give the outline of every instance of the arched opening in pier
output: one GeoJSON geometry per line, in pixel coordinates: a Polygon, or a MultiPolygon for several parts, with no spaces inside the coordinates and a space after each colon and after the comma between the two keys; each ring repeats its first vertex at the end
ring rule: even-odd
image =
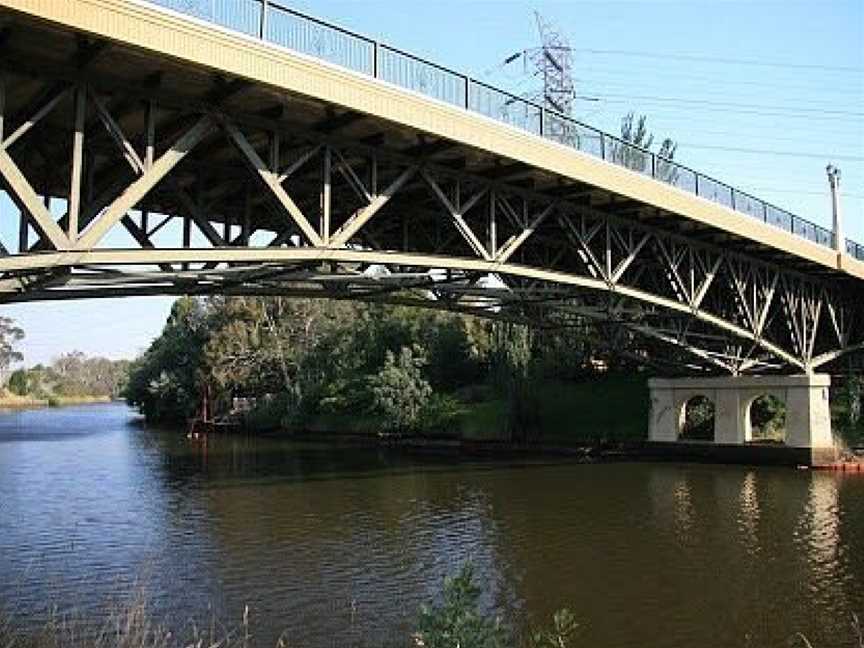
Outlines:
{"type": "Polygon", "coordinates": [[[715,404],[707,397],[700,394],[687,400],[682,407],[680,415],[679,439],[689,441],[713,441],[715,437],[715,404]]]}
{"type": "Polygon", "coordinates": [[[786,405],[778,396],[771,394],[763,394],[749,401],[746,413],[746,441],[750,443],[767,444],[784,444],[786,440],[786,405]]]}

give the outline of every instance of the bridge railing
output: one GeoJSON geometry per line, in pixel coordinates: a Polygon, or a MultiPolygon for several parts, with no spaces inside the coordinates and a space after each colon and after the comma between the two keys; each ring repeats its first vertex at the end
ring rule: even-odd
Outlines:
{"type": "MultiPolygon", "coordinates": [[[[294,50],[511,125],[612,163],[651,177],[826,247],[834,247],[834,232],[704,174],[533,102],[362,35],[296,11],[274,0],[147,0],[152,3],[294,50]]],[[[864,246],[847,239],[846,251],[855,258],[864,260],[864,246]]]]}
{"type": "Polygon", "coordinates": [[[846,250],[848,254],[856,259],[864,261],[864,245],[859,244],[854,241],[847,239],[846,244],[846,250]]]}

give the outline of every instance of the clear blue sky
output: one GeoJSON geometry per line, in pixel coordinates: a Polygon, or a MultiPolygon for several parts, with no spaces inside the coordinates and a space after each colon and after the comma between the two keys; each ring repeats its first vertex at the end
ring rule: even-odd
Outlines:
{"type": "MultiPolygon", "coordinates": [[[[799,1],[772,2],[707,0],[635,2],[604,0],[599,2],[447,1],[442,2],[281,0],[292,7],[342,25],[521,94],[532,88],[520,63],[501,66],[506,56],[537,44],[534,9],[556,25],[576,50],[575,75],[578,95],[592,98],[577,102],[576,114],[588,123],[616,132],[622,115],[631,110],[648,115],[650,127],[659,138],[669,136],[679,142],[678,160],[818,223],[830,227],[830,208],[824,166],[830,161],[842,168],[843,210],[848,235],[864,243],[864,1],[809,2],[799,1]]],[[[59,353],[75,349],[117,357],[132,357],[158,333],[170,307],[169,299],[143,298],[69,303],[4,306],[1,312],[18,320],[28,333],[23,348],[27,364],[48,361],[59,353]]],[[[0,221],[9,222],[10,209],[0,201],[0,221]]],[[[13,236],[6,227],[0,227],[0,237],[13,236]]]]}

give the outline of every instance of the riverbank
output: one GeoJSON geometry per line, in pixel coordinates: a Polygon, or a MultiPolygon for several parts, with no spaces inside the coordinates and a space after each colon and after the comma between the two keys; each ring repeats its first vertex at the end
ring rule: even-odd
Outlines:
{"type": "MultiPolygon", "coordinates": [[[[486,385],[476,385],[458,393],[456,412],[445,429],[410,434],[386,433],[382,422],[369,415],[320,414],[300,427],[278,426],[267,431],[271,435],[285,435],[297,440],[393,447],[412,452],[503,458],[532,455],[565,457],[585,461],[681,461],[703,463],[823,467],[835,466],[839,456],[835,453],[818,452],[765,441],[741,445],[720,445],[707,441],[672,443],[653,443],[648,440],[647,427],[650,414],[650,401],[644,377],[640,375],[607,374],[580,381],[538,380],[533,394],[538,415],[533,429],[522,438],[513,438],[508,433],[508,404],[486,385]]],[[[251,420],[247,431],[262,433],[251,420]]],[[[856,460],[850,455],[847,459],[852,463],[856,460]]]]}
{"type": "MultiPolygon", "coordinates": [[[[537,417],[533,428],[524,435],[531,444],[540,443],[553,446],[593,447],[611,444],[639,442],[647,439],[647,424],[650,406],[646,382],[642,376],[606,375],[583,381],[538,380],[532,397],[536,399],[537,417]]],[[[496,445],[510,443],[508,428],[508,403],[486,385],[474,385],[452,395],[455,406],[447,427],[411,437],[414,441],[444,443],[448,441],[496,445]]],[[[344,437],[401,439],[403,435],[381,435],[382,422],[369,414],[344,414],[328,413],[318,415],[299,426],[276,424],[272,418],[251,416],[244,426],[251,432],[274,432],[306,437],[311,435],[344,437]]]]}
{"type": "MultiPolygon", "coordinates": [[[[211,609],[200,624],[192,619],[181,630],[173,629],[168,622],[155,616],[144,594],[138,592],[130,601],[93,616],[83,616],[73,613],[60,614],[54,606],[42,623],[23,622],[0,611],[0,646],[7,648],[182,648],[206,646],[224,648],[248,648],[261,645],[257,636],[260,619],[248,604],[244,605],[241,618],[233,627],[218,619],[211,609]]],[[[575,648],[582,630],[579,618],[566,607],[555,611],[545,626],[518,634],[514,632],[512,620],[482,609],[480,603],[485,587],[476,581],[472,564],[466,563],[457,574],[446,577],[436,599],[444,601],[437,605],[431,601],[416,612],[416,630],[386,642],[388,646],[485,646],[489,648],[575,648]]],[[[864,648],[864,631],[857,615],[853,613],[850,620],[849,640],[864,648]]],[[[786,645],[814,648],[814,644],[801,632],[790,633],[786,645]]],[[[287,645],[290,632],[285,628],[274,645],[279,648],[287,645]]],[[[353,642],[346,636],[345,646],[353,642]]]]}
{"type": "MultiPolygon", "coordinates": [[[[864,475],[864,458],[848,455],[818,453],[808,448],[798,448],[775,444],[752,443],[744,445],[726,445],[703,442],[662,443],[644,440],[559,443],[539,441],[529,442],[515,442],[498,439],[477,439],[459,438],[451,435],[423,436],[316,431],[292,433],[286,437],[293,441],[394,449],[412,454],[471,459],[510,460],[523,460],[556,458],[584,463],[641,462],[661,462],[741,465],[748,466],[779,466],[837,471],[864,475]]],[[[270,434],[261,436],[278,438],[286,435],[270,434]]]]}
{"type": "Polygon", "coordinates": [[[49,407],[58,407],[87,404],[106,403],[112,402],[111,396],[53,396],[49,398],[37,398],[30,396],[22,396],[3,390],[0,393],[0,410],[10,410],[31,409],[49,407]]]}

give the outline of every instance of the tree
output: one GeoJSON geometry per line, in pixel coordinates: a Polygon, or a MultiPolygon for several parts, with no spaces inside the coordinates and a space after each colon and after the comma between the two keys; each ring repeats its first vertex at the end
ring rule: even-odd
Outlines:
{"type": "Polygon", "coordinates": [[[29,390],[29,385],[28,372],[24,369],[19,369],[11,373],[8,383],[8,387],[11,392],[17,395],[23,396],[27,394],[29,390]]]}
{"type": "Polygon", "coordinates": [[[401,432],[414,431],[419,427],[421,413],[428,400],[432,397],[433,391],[429,383],[422,375],[422,367],[427,363],[426,358],[421,348],[415,345],[411,347],[402,347],[398,354],[387,351],[382,369],[375,375],[370,376],[368,383],[372,398],[372,410],[383,417],[385,428],[401,432]]]}
{"type": "Polygon", "coordinates": [[[750,415],[751,427],[754,440],[783,441],[785,436],[786,416],[786,406],[784,402],[775,396],[767,394],[754,399],[750,407],[750,415]]]}
{"type": "Polygon", "coordinates": [[[449,391],[477,382],[481,372],[480,353],[477,343],[472,337],[472,330],[469,318],[433,312],[428,312],[429,324],[423,327],[422,333],[424,345],[428,352],[427,375],[434,388],[449,391]]]}
{"type": "Polygon", "coordinates": [[[192,416],[200,402],[200,395],[205,384],[205,377],[202,372],[203,364],[203,351],[207,338],[205,310],[200,300],[188,296],[175,301],[163,331],[142,356],[132,363],[124,395],[130,404],[139,406],[150,420],[180,421],[192,416]]]}
{"type": "Polygon", "coordinates": [[[436,606],[422,606],[416,636],[417,644],[427,648],[503,648],[507,643],[507,634],[499,618],[484,617],[479,610],[479,602],[481,591],[474,581],[472,565],[466,563],[455,576],[448,576],[444,582],[442,603],[436,606]]]}
{"type": "Polygon", "coordinates": [[[4,378],[7,371],[12,364],[23,360],[23,356],[20,352],[16,350],[15,345],[25,337],[24,330],[17,326],[11,318],[0,316],[0,379],[4,378]]]}
{"type": "Polygon", "coordinates": [[[536,391],[538,383],[536,373],[537,365],[533,351],[533,332],[527,326],[496,322],[493,326],[490,358],[492,381],[501,398],[504,399],[507,410],[507,434],[511,441],[525,441],[531,433],[539,427],[539,403],[536,391]]]}
{"type": "Polygon", "coordinates": [[[579,626],[575,616],[570,610],[564,608],[553,613],[551,628],[538,631],[532,636],[531,648],[568,648],[571,644],[570,640],[577,633],[579,626]]]}
{"type": "MultiPolygon", "coordinates": [[[[622,118],[621,127],[621,142],[613,142],[610,159],[618,164],[642,173],[652,173],[652,164],[650,151],[654,143],[654,135],[648,131],[646,123],[647,119],[646,115],[640,115],[637,120],[634,112],[630,111],[622,118]]],[[[657,178],[673,184],[677,182],[678,174],[677,166],[672,163],[677,150],[677,145],[671,138],[665,138],[661,143],[656,159],[654,174],[657,178]]]]}

